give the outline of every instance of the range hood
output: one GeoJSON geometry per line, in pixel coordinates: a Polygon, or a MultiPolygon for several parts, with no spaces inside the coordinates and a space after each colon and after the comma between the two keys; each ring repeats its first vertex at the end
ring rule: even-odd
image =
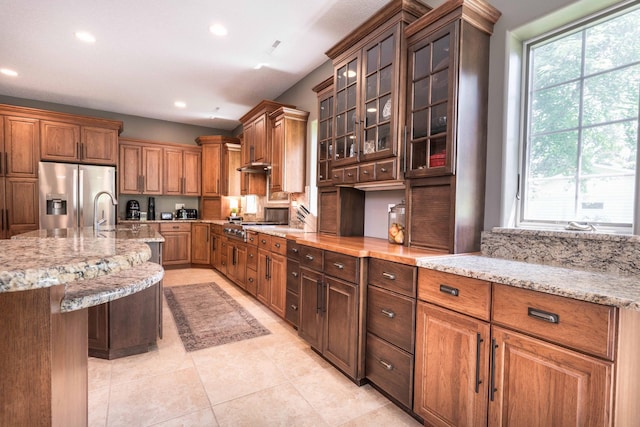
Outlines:
{"type": "Polygon", "coordinates": [[[252,162],[237,169],[237,171],[248,173],[261,173],[266,174],[270,173],[271,167],[270,163],[258,162],[252,162]]]}

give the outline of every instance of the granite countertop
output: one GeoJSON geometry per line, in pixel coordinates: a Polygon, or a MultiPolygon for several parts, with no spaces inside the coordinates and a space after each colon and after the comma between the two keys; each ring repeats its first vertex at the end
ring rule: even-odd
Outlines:
{"type": "Polygon", "coordinates": [[[66,285],[64,298],[61,303],[61,312],[73,311],[97,305],[130,295],[152,286],[157,283],[163,278],[164,272],[163,268],[158,264],[150,262],[106,276],[102,276],[95,279],[74,281],[66,285]]]}
{"type": "Polygon", "coordinates": [[[146,243],[159,242],[164,242],[163,236],[151,227],[141,225],[137,231],[133,230],[131,226],[118,226],[115,231],[101,231],[96,234],[92,227],[87,227],[80,229],[51,229],[37,230],[21,234],[13,237],[13,239],[36,238],[81,238],[85,239],[92,238],[110,238],[126,240],[134,240],[146,243]]]}
{"type": "Polygon", "coordinates": [[[84,279],[90,279],[128,269],[147,261],[151,256],[151,251],[148,245],[140,241],[76,236],[68,238],[22,238],[16,236],[10,240],[0,240],[0,292],[20,291],[48,287],[84,279]]]}
{"type": "Polygon", "coordinates": [[[417,266],[464,276],[599,304],[640,311],[640,238],[633,236],[576,233],[496,228],[490,232],[482,233],[482,253],[443,256],[417,259],[417,266]]]}

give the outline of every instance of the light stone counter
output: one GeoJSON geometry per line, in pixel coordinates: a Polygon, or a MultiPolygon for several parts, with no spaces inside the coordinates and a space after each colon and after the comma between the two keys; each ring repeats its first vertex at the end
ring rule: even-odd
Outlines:
{"type": "Polygon", "coordinates": [[[482,234],[482,253],[478,255],[455,255],[418,259],[418,266],[431,269],[571,298],[640,311],[640,238],[636,236],[627,236],[586,233],[521,230],[498,228],[482,234]]]}

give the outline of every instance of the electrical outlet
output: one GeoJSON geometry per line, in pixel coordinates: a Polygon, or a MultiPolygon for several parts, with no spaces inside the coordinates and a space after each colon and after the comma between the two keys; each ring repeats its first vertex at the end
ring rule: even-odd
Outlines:
{"type": "Polygon", "coordinates": [[[176,202],[175,207],[176,210],[184,208],[185,204],[177,203],[176,202]]]}

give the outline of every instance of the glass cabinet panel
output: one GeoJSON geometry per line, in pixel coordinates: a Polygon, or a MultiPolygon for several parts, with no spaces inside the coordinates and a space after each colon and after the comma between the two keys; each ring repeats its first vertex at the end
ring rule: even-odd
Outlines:
{"type": "Polygon", "coordinates": [[[357,118],[358,88],[358,58],[355,58],[346,64],[338,69],[335,77],[336,83],[336,95],[337,101],[335,111],[335,147],[334,160],[338,161],[350,158],[355,160],[358,150],[356,146],[356,128],[357,118]]]}
{"type": "Polygon", "coordinates": [[[407,120],[410,131],[407,143],[407,150],[409,170],[408,176],[425,176],[452,173],[452,165],[448,157],[451,153],[451,121],[448,115],[451,108],[450,101],[453,97],[451,83],[452,79],[451,58],[454,48],[454,26],[449,26],[437,33],[409,47],[409,61],[408,92],[410,96],[408,103],[407,120]]]}
{"type": "Polygon", "coordinates": [[[320,100],[318,127],[318,157],[317,162],[318,166],[317,175],[317,183],[321,185],[331,181],[330,170],[333,153],[333,96],[330,95],[325,98],[320,100]]]}

